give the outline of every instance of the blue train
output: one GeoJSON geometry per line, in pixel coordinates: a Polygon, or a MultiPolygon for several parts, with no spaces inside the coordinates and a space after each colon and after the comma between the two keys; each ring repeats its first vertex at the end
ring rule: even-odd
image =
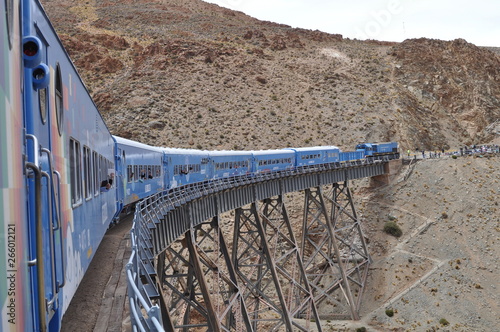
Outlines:
{"type": "Polygon", "coordinates": [[[0,59],[0,151],[1,161],[0,184],[0,266],[6,267],[0,274],[0,331],[60,331],[62,318],[109,225],[116,220],[123,209],[132,207],[136,202],[153,194],[190,184],[232,177],[280,171],[329,163],[337,163],[381,156],[397,158],[397,143],[369,144],[358,145],[357,151],[343,152],[335,146],[257,151],[204,151],[155,147],[113,136],[108,129],[38,0],[0,0],[0,41],[2,48],[0,59]]]}
{"type": "Polygon", "coordinates": [[[385,143],[364,143],[356,145],[356,151],[360,151],[364,153],[366,159],[378,159],[387,156],[390,158],[399,158],[399,148],[397,142],[389,142],[385,143]]]}

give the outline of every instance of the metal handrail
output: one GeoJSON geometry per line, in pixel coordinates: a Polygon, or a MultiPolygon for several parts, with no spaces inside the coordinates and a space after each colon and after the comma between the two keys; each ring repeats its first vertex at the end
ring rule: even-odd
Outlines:
{"type": "Polygon", "coordinates": [[[297,167],[280,172],[252,174],[239,175],[228,178],[211,180],[200,183],[177,187],[162,193],[158,193],[138,203],[136,209],[133,226],[131,231],[132,239],[132,254],[127,267],[127,274],[129,287],[129,299],[133,320],[133,330],[163,332],[164,328],[160,324],[160,311],[158,305],[150,306],[139,289],[140,273],[137,261],[140,257],[140,246],[136,244],[140,239],[141,230],[147,230],[147,222],[143,217],[149,216],[152,221],[152,214],[158,219],[158,212],[163,213],[162,210],[170,211],[199,197],[199,193],[210,194],[215,194],[234,187],[289,177],[344,169],[365,165],[365,166],[388,160],[387,157],[380,160],[362,160],[358,163],[346,162],[339,162],[326,164],[297,167]],[[139,317],[140,308],[137,300],[141,304],[149,319],[139,317]]]}
{"type": "Polygon", "coordinates": [[[46,332],[46,315],[47,309],[45,295],[45,279],[43,265],[43,236],[42,213],[41,201],[42,195],[42,189],[41,182],[42,174],[38,166],[33,163],[27,162],[24,167],[33,170],[35,181],[35,201],[36,245],[36,259],[30,261],[31,263],[35,261],[35,265],[37,265],[38,293],[39,320],[41,332],[46,332]]]}
{"type": "MultiPolygon", "coordinates": [[[[66,283],[66,274],[64,260],[65,262],[65,251],[63,247],[63,233],[61,227],[61,203],[60,192],[61,176],[59,172],[54,169],[53,157],[51,151],[45,148],[41,148],[41,152],[47,154],[48,163],[49,163],[50,174],[49,178],[50,182],[50,196],[53,197],[55,203],[49,203],[50,209],[51,211],[54,206],[56,213],[55,217],[56,222],[55,225],[56,226],[52,225],[51,238],[51,246],[54,253],[55,251],[55,245],[53,237],[55,231],[59,230],[60,241],[61,259],[61,266],[62,282],[57,282],[57,287],[60,288],[64,287],[66,283]],[[53,178],[54,174],[57,178],[57,184],[54,183],[55,179],[53,178]]],[[[57,278],[56,271],[54,277],[57,278]]],[[[52,216],[50,219],[52,224],[52,216]]],[[[55,270],[55,264],[54,267],[55,270]]]]}
{"type": "MultiPolygon", "coordinates": [[[[51,307],[55,301],[57,296],[56,297],[57,292],[56,285],[56,277],[55,254],[55,247],[53,235],[54,231],[52,223],[52,195],[48,193],[47,197],[49,204],[48,204],[50,208],[48,209],[50,226],[49,229],[50,258],[51,276],[52,297],[47,303],[47,307],[51,307]]],[[[42,177],[45,177],[47,180],[47,185],[49,188],[49,183],[51,179],[50,175],[45,171],[41,171],[42,177]]]]}

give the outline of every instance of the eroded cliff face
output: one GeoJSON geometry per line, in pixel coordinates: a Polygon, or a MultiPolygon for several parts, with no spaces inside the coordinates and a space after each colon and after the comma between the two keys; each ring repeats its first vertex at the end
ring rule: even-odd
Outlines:
{"type": "Polygon", "coordinates": [[[344,39],[340,36],[259,21],[248,16],[197,0],[181,1],[89,1],[84,4],[77,1],[50,0],[42,2],[111,130],[115,134],[152,144],[205,149],[252,149],[333,144],[348,150],[361,141],[377,141],[398,140],[403,148],[433,150],[498,140],[500,112],[500,57],[494,51],[473,45],[463,40],[446,41],[423,39],[407,40],[399,44],[371,41],[366,42],[344,39]]]}
{"type": "Polygon", "coordinates": [[[487,141],[493,139],[494,132],[486,128],[500,119],[500,59],[487,49],[478,47],[461,39],[450,42],[426,39],[416,40],[407,40],[393,48],[391,55],[395,58],[398,68],[396,75],[398,82],[410,92],[408,99],[412,101],[406,110],[419,119],[423,126],[431,128],[440,128],[443,133],[454,132],[466,139],[470,138],[477,141],[487,141]]]}

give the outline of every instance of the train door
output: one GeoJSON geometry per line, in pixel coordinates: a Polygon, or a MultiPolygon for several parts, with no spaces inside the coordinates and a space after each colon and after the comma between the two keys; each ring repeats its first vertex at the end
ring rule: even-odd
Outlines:
{"type": "Polygon", "coordinates": [[[21,31],[20,6],[20,1],[14,0],[0,1],[0,43],[1,47],[0,66],[0,214],[0,264],[1,268],[0,279],[0,331],[31,331],[35,325],[36,318],[32,315],[33,309],[30,285],[32,279],[30,261],[32,257],[29,248],[28,225],[28,218],[26,204],[28,192],[25,183],[27,171],[25,167],[25,155],[26,149],[24,132],[23,91],[23,75],[21,31]]]}
{"type": "MultiPolygon", "coordinates": [[[[32,294],[33,308],[35,325],[34,330],[47,331],[59,331],[62,313],[61,306],[62,301],[61,290],[65,283],[64,263],[60,192],[61,185],[60,170],[56,168],[54,148],[59,143],[62,127],[62,87],[59,67],[56,66],[52,79],[48,63],[48,44],[41,31],[31,18],[31,8],[23,8],[24,15],[23,19],[24,85],[24,113],[27,143],[27,182],[29,194],[27,206],[31,264],[32,294]],[[56,110],[55,118],[50,111],[51,107],[56,110]],[[54,99],[49,98],[54,95],[54,99]]],[[[22,2],[29,7],[32,2],[22,2]]]]}
{"type": "Polygon", "coordinates": [[[124,206],[124,201],[127,184],[130,175],[127,169],[126,153],[125,150],[121,149],[119,145],[115,143],[116,154],[115,157],[115,184],[112,185],[116,187],[116,194],[117,208],[115,218],[116,220],[124,206]]]}

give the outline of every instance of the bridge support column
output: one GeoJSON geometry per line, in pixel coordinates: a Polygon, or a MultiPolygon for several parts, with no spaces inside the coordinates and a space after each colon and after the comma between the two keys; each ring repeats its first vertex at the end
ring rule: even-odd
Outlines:
{"type": "Polygon", "coordinates": [[[162,280],[163,296],[169,298],[164,301],[170,303],[169,312],[169,319],[176,328],[185,331],[198,327],[205,328],[210,331],[253,331],[236,275],[226,243],[219,226],[219,217],[215,216],[211,222],[203,223],[195,227],[191,226],[182,241],[171,246],[165,251],[165,255],[159,255],[166,261],[163,267],[162,280]]]}
{"type": "Polygon", "coordinates": [[[346,182],[342,185],[335,183],[330,191],[325,194],[322,187],[313,188],[305,190],[305,202],[302,239],[303,259],[308,279],[314,291],[315,299],[317,303],[325,302],[333,306],[333,310],[322,312],[322,316],[328,317],[341,318],[349,317],[354,320],[358,320],[361,296],[365,286],[370,260],[365,241],[354,207],[350,191],[346,182]],[[331,206],[330,212],[325,201],[330,202],[331,206]]]}
{"type": "Polygon", "coordinates": [[[249,209],[240,208],[236,210],[233,247],[233,261],[238,274],[246,286],[245,299],[252,321],[252,325],[255,331],[263,331],[278,330],[284,327],[288,331],[311,331],[311,325],[316,325],[317,331],[322,331],[319,317],[311,290],[305,276],[305,272],[301,257],[281,195],[277,198],[269,198],[264,200],[260,210],[257,202],[252,203],[249,209]]]}

